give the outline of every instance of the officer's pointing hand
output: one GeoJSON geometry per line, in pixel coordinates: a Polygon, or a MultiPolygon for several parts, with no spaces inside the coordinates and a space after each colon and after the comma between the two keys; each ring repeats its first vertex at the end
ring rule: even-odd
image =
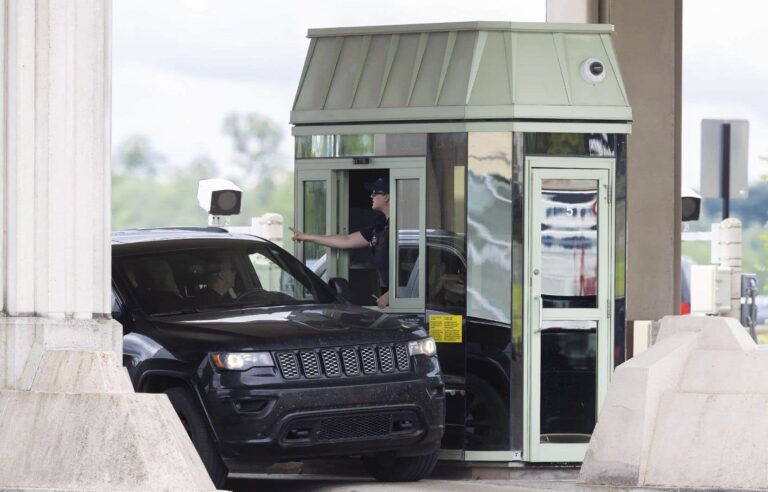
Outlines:
{"type": "Polygon", "coordinates": [[[295,230],[294,228],[290,227],[289,226],[289,230],[293,233],[292,240],[292,241],[296,242],[300,242],[305,240],[305,235],[303,232],[295,230]]]}

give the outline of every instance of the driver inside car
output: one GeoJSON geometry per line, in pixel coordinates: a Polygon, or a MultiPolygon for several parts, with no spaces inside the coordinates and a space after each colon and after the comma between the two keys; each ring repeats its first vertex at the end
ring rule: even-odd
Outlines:
{"type": "Polygon", "coordinates": [[[223,257],[215,264],[216,268],[207,276],[206,285],[198,294],[196,298],[201,303],[205,305],[218,305],[231,303],[238,297],[234,289],[237,273],[230,257],[223,257]]]}

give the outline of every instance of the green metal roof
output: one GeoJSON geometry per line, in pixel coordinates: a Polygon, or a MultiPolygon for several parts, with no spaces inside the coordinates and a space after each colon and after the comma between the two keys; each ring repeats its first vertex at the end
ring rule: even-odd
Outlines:
{"type": "Polygon", "coordinates": [[[631,112],[610,37],[614,27],[609,25],[483,22],[315,29],[309,30],[310,45],[291,115],[291,123],[298,125],[333,123],[455,120],[502,120],[519,119],[631,121],[631,112]],[[582,74],[582,66],[587,59],[596,59],[603,63],[605,76],[601,82],[590,82],[582,74]]]}

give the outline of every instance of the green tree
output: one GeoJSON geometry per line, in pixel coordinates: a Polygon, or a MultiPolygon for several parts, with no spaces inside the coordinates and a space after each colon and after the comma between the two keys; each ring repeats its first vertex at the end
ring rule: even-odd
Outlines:
{"type": "Polygon", "coordinates": [[[269,119],[256,113],[232,113],[225,118],[222,126],[224,134],[231,138],[233,150],[235,154],[235,162],[245,174],[246,179],[253,177],[260,178],[268,177],[277,169],[282,167],[278,150],[283,137],[282,131],[269,119]]]}
{"type": "Polygon", "coordinates": [[[249,225],[251,218],[270,212],[282,213],[287,226],[293,223],[293,175],[284,164],[285,159],[278,151],[283,137],[281,131],[271,121],[252,114],[230,114],[224,121],[224,133],[231,138],[237,166],[235,172],[225,173],[209,156],[200,156],[184,167],[169,166],[163,156],[154,149],[148,137],[135,134],[119,144],[113,158],[112,181],[112,220],[114,229],[167,226],[200,226],[207,224],[207,215],[199,207],[196,199],[199,180],[217,177],[230,179],[243,189],[243,203],[240,215],[232,218],[231,225],[249,225]]]}
{"type": "Polygon", "coordinates": [[[128,174],[146,176],[156,176],[159,165],[165,162],[165,157],[155,150],[150,143],[148,138],[143,135],[132,135],[125,140],[119,145],[115,156],[113,159],[113,170],[120,174],[128,174]]]}

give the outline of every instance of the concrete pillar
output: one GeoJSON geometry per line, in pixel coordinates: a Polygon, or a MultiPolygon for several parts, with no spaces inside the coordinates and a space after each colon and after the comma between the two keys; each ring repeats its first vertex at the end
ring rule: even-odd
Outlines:
{"type": "Polygon", "coordinates": [[[1,139],[3,176],[0,185],[4,197],[2,257],[2,309],[5,317],[0,319],[0,344],[5,363],[0,370],[0,387],[18,388],[25,368],[32,373],[43,352],[47,348],[86,348],[121,352],[121,329],[110,320],[110,62],[109,31],[111,27],[110,4],[102,0],[42,1],[4,0],[2,6],[3,67],[5,72],[1,139]]]}
{"type": "Polygon", "coordinates": [[[615,33],[612,38],[633,113],[632,133],[629,139],[627,180],[628,186],[627,230],[626,321],[659,319],[665,315],[679,312],[681,205],[680,201],[681,159],[682,0],[547,0],[547,20],[558,22],[601,22],[615,25],[615,33]]]}
{"type": "Polygon", "coordinates": [[[111,318],[110,173],[110,78],[111,0],[0,0],[0,115],[0,220],[3,229],[0,244],[0,416],[0,490],[211,490],[215,489],[166,396],[135,394],[121,364],[122,330],[111,318]]]}

